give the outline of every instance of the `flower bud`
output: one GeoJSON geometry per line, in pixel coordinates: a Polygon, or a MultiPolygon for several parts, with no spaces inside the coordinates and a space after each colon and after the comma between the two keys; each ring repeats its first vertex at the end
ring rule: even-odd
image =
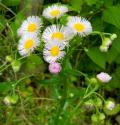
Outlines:
{"type": "Polygon", "coordinates": [[[90,83],[95,84],[99,83],[98,82],[96,78],[91,78],[90,81],[90,83]]]}
{"type": "Polygon", "coordinates": [[[103,107],[104,112],[108,115],[114,115],[118,113],[119,113],[120,109],[120,104],[114,103],[116,102],[112,99],[110,99],[106,101],[105,104],[104,109],[103,107]]]}
{"type": "Polygon", "coordinates": [[[9,96],[6,96],[3,101],[5,104],[5,105],[10,106],[11,105],[10,98],[9,96]]]}
{"type": "Polygon", "coordinates": [[[116,39],[117,38],[117,34],[112,34],[110,38],[112,40],[116,39]]]}
{"type": "Polygon", "coordinates": [[[55,62],[50,64],[49,65],[49,69],[50,73],[54,74],[58,74],[61,70],[61,66],[60,63],[55,62]]]}
{"type": "Polygon", "coordinates": [[[18,96],[17,95],[14,95],[10,96],[6,96],[3,101],[7,106],[10,106],[12,104],[16,104],[18,100],[18,96]]]}
{"type": "Polygon", "coordinates": [[[107,52],[108,51],[108,47],[106,46],[101,45],[99,49],[100,49],[101,52],[107,52]]]}
{"type": "Polygon", "coordinates": [[[93,114],[91,118],[92,120],[92,122],[97,123],[101,121],[104,121],[105,117],[104,113],[101,113],[97,114],[93,114]]]}
{"type": "Polygon", "coordinates": [[[14,62],[13,60],[11,64],[14,71],[14,72],[18,72],[20,69],[21,65],[20,61],[16,60],[14,60],[14,62]]]}
{"type": "Polygon", "coordinates": [[[112,40],[109,38],[105,37],[103,40],[102,45],[108,47],[112,44],[112,40]]]}
{"type": "Polygon", "coordinates": [[[84,108],[87,110],[93,110],[94,108],[94,104],[93,100],[90,99],[84,103],[84,108]]]}
{"type": "Polygon", "coordinates": [[[107,101],[106,102],[106,106],[105,107],[109,110],[113,110],[115,106],[115,102],[110,100],[109,100],[107,101]]]}
{"type": "Polygon", "coordinates": [[[8,56],[5,57],[7,58],[5,58],[7,62],[12,62],[13,59],[12,58],[9,54],[8,56]]]}
{"type": "Polygon", "coordinates": [[[68,95],[72,98],[75,96],[73,95],[75,94],[71,93],[68,95]]]}
{"type": "Polygon", "coordinates": [[[99,81],[103,83],[108,83],[112,78],[110,75],[104,72],[102,72],[96,75],[96,76],[99,81]]]}

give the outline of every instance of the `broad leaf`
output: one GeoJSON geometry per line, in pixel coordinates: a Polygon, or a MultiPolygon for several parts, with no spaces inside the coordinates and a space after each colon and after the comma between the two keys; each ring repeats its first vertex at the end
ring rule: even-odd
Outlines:
{"type": "Polygon", "coordinates": [[[120,10],[120,6],[113,6],[111,7],[110,7],[104,11],[103,16],[104,21],[113,25],[120,29],[120,12],[119,14],[120,10]]]}
{"type": "Polygon", "coordinates": [[[105,69],[106,59],[104,53],[101,53],[99,50],[99,48],[90,48],[92,49],[88,49],[86,52],[86,53],[91,60],[99,66],[104,69],[105,69]]]}

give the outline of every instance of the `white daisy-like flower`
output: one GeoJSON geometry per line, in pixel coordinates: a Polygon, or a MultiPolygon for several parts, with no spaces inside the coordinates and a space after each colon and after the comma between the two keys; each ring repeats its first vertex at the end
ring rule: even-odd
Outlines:
{"type": "Polygon", "coordinates": [[[63,50],[64,48],[65,47],[61,45],[60,42],[55,41],[57,42],[52,42],[45,44],[45,47],[43,51],[43,56],[45,61],[49,63],[52,63],[57,61],[63,57],[64,57],[65,53],[63,50]]]}
{"type": "Polygon", "coordinates": [[[78,35],[85,37],[83,36],[89,35],[92,31],[92,27],[90,22],[84,18],[76,16],[72,16],[68,18],[67,26],[68,25],[71,29],[72,27],[72,31],[73,30],[75,34],[80,34],[78,35]]]}
{"type": "Polygon", "coordinates": [[[66,26],[54,25],[50,25],[52,26],[47,27],[43,33],[42,38],[45,43],[48,43],[50,41],[54,41],[52,42],[56,41],[61,42],[59,43],[63,44],[67,45],[69,40],[72,38],[73,38],[74,34],[72,30],[70,30],[72,29],[66,26]]]}
{"type": "Polygon", "coordinates": [[[96,76],[99,81],[103,83],[108,83],[112,78],[108,73],[102,72],[98,74],[96,75],[98,76],[96,76]]]}
{"type": "Polygon", "coordinates": [[[68,8],[64,5],[58,5],[54,4],[56,5],[52,5],[48,7],[43,10],[43,16],[49,19],[57,18],[57,19],[61,17],[64,13],[68,12],[68,8]]]}
{"type": "Polygon", "coordinates": [[[32,35],[28,34],[24,35],[19,41],[18,48],[20,55],[24,56],[28,56],[31,52],[33,52],[34,49],[38,46],[40,42],[37,36],[37,34],[32,35]]]}
{"type": "Polygon", "coordinates": [[[35,33],[39,33],[39,31],[42,25],[42,23],[41,19],[37,16],[30,16],[24,21],[23,22],[21,26],[18,30],[18,35],[20,36],[26,33],[31,33],[29,34],[33,33],[31,34],[35,33]]]}

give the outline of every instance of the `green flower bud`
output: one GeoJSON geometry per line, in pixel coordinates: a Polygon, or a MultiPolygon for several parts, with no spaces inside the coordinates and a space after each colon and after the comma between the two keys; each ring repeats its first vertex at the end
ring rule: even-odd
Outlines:
{"type": "Polygon", "coordinates": [[[3,101],[5,104],[5,105],[10,106],[11,104],[10,100],[10,96],[6,96],[3,101]]]}
{"type": "Polygon", "coordinates": [[[117,34],[112,34],[110,38],[112,40],[116,39],[117,38],[117,34]]]}
{"type": "Polygon", "coordinates": [[[117,114],[120,110],[120,105],[115,103],[112,99],[110,99],[105,102],[104,111],[107,115],[113,115],[117,114]]]}
{"type": "Polygon", "coordinates": [[[98,116],[95,114],[93,114],[91,118],[92,122],[97,122],[98,120],[98,116]]]}
{"type": "Polygon", "coordinates": [[[12,58],[9,54],[8,56],[5,57],[7,58],[5,58],[7,62],[12,62],[13,59],[12,58]]]}
{"type": "Polygon", "coordinates": [[[99,116],[99,120],[101,120],[101,121],[105,119],[105,117],[104,113],[100,113],[99,116]]]}
{"type": "Polygon", "coordinates": [[[3,101],[7,106],[10,106],[12,104],[16,104],[18,100],[18,96],[17,95],[14,95],[10,96],[6,96],[3,101]]]}
{"type": "Polygon", "coordinates": [[[112,44],[112,40],[109,38],[105,37],[102,42],[102,46],[104,46],[108,47],[112,44]]]}
{"type": "Polygon", "coordinates": [[[100,98],[96,98],[94,101],[94,105],[96,105],[98,107],[102,107],[102,100],[100,98]]]}
{"type": "Polygon", "coordinates": [[[101,45],[99,49],[100,49],[101,52],[107,52],[109,48],[107,46],[101,45]]]}
{"type": "Polygon", "coordinates": [[[75,96],[73,95],[75,94],[71,93],[68,95],[72,98],[75,96]]]}
{"type": "Polygon", "coordinates": [[[14,60],[14,62],[13,60],[11,64],[14,71],[14,72],[18,72],[20,69],[21,65],[20,61],[16,60],[14,60]]]}
{"type": "Polygon", "coordinates": [[[98,114],[93,114],[91,118],[92,120],[92,122],[97,123],[102,122],[100,123],[104,123],[105,116],[104,113],[100,113],[98,114]]]}
{"type": "Polygon", "coordinates": [[[18,101],[18,96],[16,95],[12,95],[11,98],[11,102],[12,104],[16,104],[18,101]]]}
{"type": "Polygon", "coordinates": [[[107,101],[106,102],[105,107],[109,110],[113,110],[115,106],[116,105],[114,101],[109,100],[107,101]]]}
{"type": "Polygon", "coordinates": [[[89,100],[84,103],[84,108],[88,110],[93,110],[94,108],[94,103],[92,99],[89,100]]]}
{"type": "Polygon", "coordinates": [[[91,78],[90,81],[92,84],[97,84],[98,82],[96,78],[91,78]]]}

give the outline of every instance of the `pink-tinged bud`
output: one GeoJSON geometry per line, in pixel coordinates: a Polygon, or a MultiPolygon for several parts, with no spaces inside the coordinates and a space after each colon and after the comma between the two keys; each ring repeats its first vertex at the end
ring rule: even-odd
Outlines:
{"type": "Polygon", "coordinates": [[[61,66],[60,63],[54,62],[49,64],[49,69],[50,73],[54,74],[58,74],[61,70],[61,66]]]}
{"type": "Polygon", "coordinates": [[[112,78],[110,75],[104,72],[100,72],[102,73],[97,74],[97,76],[96,76],[99,81],[103,83],[108,83],[112,78]]]}

